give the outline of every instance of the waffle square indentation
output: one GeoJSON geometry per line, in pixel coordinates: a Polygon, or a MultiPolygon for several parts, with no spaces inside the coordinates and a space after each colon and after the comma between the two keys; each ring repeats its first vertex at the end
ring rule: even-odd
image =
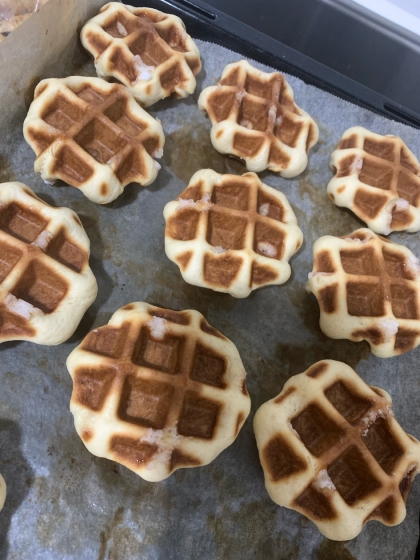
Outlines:
{"type": "Polygon", "coordinates": [[[226,387],[226,383],[223,378],[227,367],[226,359],[218,355],[212,350],[198,343],[196,346],[192,369],[190,373],[190,377],[192,380],[223,389],[226,387]]]}
{"type": "Polygon", "coordinates": [[[299,435],[302,441],[307,448],[313,455],[318,457],[334,446],[344,433],[323,411],[317,404],[311,404],[291,421],[292,426],[299,435]]]}
{"type": "Polygon", "coordinates": [[[368,411],[371,406],[371,401],[354,394],[342,381],[338,381],[329,388],[325,390],[325,396],[344,418],[351,424],[358,420],[368,411]]]}
{"type": "Polygon", "coordinates": [[[184,398],[183,405],[178,424],[178,433],[185,436],[207,439],[212,439],[217,422],[220,409],[219,403],[200,396],[199,394],[192,391],[186,391],[184,398]]]}
{"type": "Polygon", "coordinates": [[[13,202],[0,209],[0,229],[18,239],[26,243],[32,243],[45,228],[49,222],[38,214],[27,209],[14,202],[13,202]]]}

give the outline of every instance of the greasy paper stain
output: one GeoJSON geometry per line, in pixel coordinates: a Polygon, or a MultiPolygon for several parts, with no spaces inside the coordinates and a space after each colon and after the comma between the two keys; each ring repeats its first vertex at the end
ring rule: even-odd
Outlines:
{"type": "Polygon", "coordinates": [[[114,530],[123,522],[124,516],[124,508],[120,506],[116,511],[114,517],[109,525],[106,526],[104,530],[100,532],[100,547],[98,556],[97,560],[105,560],[105,557],[110,539],[113,539],[114,530]]]}
{"type": "Polygon", "coordinates": [[[324,539],[316,552],[315,560],[356,560],[354,556],[346,549],[343,542],[332,541],[328,539],[324,539]]]}

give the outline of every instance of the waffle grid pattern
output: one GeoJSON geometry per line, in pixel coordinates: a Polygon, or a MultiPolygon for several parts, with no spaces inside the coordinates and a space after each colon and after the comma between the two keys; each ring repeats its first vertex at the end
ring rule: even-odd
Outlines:
{"type": "Polygon", "coordinates": [[[420,342],[420,268],[418,259],[405,247],[391,242],[376,235],[368,229],[363,228],[344,238],[325,236],[318,239],[314,245],[314,266],[306,288],[317,297],[320,307],[320,327],[327,336],[337,339],[347,338],[354,341],[367,340],[373,353],[380,357],[390,357],[415,348],[420,342]]]}
{"type": "Polygon", "coordinates": [[[141,108],[124,87],[117,84],[109,84],[97,78],[71,77],[63,79],[42,80],[35,90],[35,97],[24,123],[24,137],[36,154],[35,169],[48,182],[61,179],[78,188],[91,200],[102,204],[110,202],[122,193],[126,185],[133,181],[147,186],[156,178],[159,166],[153,157],[160,157],[163,152],[164,138],[161,125],[141,108]]]}
{"type": "Polygon", "coordinates": [[[210,462],[235,439],[250,410],[250,401],[245,384],[246,373],[234,344],[207,324],[203,316],[195,311],[175,312],[154,307],[144,303],[132,303],[115,312],[107,326],[93,330],[68,358],[67,365],[74,383],[71,407],[77,431],[87,447],[93,454],[120,462],[147,480],[156,481],[164,479],[178,468],[204,465],[210,462]]]}
{"type": "Polygon", "coordinates": [[[254,173],[247,173],[241,176],[221,175],[211,170],[201,170],[192,177],[188,187],[176,200],[167,204],[163,212],[166,220],[165,250],[168,257],[179,266],[184,280],[188,283],[227,293],[240,298],[247,297],[253,289],[270,284],[282,284],[290,277],[291,269],[288,261],[302,244],[303,236],[291,207],[283,194],[263,184],[254,173]]]}
{"type": "Polygon", "coordinates": [[[27,187],[20,183],[5,183],[0,186],[0,342],[11,340],[28,340],[41,344],[57,344],[68,339],[74,331],[88,306],[93,302],[97,293],[97,284],[89,265],[89,240],[77,215],[67,208],[53,208],[43,202],[27,187]]]}
{"type": "Polygon", "coordinates": [[[394,418],[390,396],[384,390],[369,386],[346,364],[329,359],[315,364],[305,372],[290,378],[280,395],[264,404],[255,414],[254,425],[267,490],[274,501],[280,505],[297,510],[313,521],[328,539],[347,540],[356,537],[368,520],[376,519],[387,525],[397,525],[405,518],[405,504],[410,486],[419,466],[420,458],[420,443],[404,431],[394,418]]]}
{"type": "Polygon", "coordinates": [[[196,85],[195,75],[201,70],[199,50],[191,38],[186,32],[182,20],[176,16],[147,8],[136,8],[115,2],[111,2],[103,7],[98,15],[88,21],[81,31],[81,40],[84,47],[94,56],[96,69],[98,76],[105,79],[112,77],[123,83],[143,106],[148,106],[174,93],[178,97],[184,97],[194,92],[196,85]]]}
{"type": "Polygon", "coordinates": [[[330,198],[336,205],[349,208],[375,232],[387,235],[391,232],[405,230],[411,232],[420,231],[420,163],[400,138],[393,136],[383,136],[371,132],[361,127],[352,127],[345,132],[336,150],[332,153],[330,165],[335,174],[329,183],[327,189],[330,198]]]}
{"type": "Polygon", "coordinates": [[[216,150],[223,154],[231,154],[244,160],[249,171],[260,172],[268,168],[286,177],[293,177],[301,173],[307,166],[309,149],[318,141],[318,127],[311,117],[295,104],[292,90],[283,75],[277,72],[265,73],[254,68],[246,60],[226,65],[218,85],[203,89],[198,101],[200,108],[207,112],[213,125],[211,131],[211,141],[216,150]]]}

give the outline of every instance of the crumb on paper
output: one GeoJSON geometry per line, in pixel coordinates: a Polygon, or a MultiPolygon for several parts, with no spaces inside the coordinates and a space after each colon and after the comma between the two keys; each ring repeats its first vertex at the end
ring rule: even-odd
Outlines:
{"type": "Polygon", "coordinates": [[[384,340],[385,342],[389,342],[394,335],[398,332],[399,327],[399,323],[396,321],[392,319],[384,318],[386,319],[380,319],[378,322],[378,326],[382,331],[384,335],[384,340]]]}
{"type": "Polygon", "coordinates": [[[53,237],[52,233],[49,232],[45,230],[44,229],[32,243],[32,245],[35,245],[41,248],[41,249],[45,249],[46,248],[53,237]]]}
{"type": "Polygon", "coordinates": [[[155,316],[145,324],[150,328],[151,334],[155,339],[161,340],[163,339],[168,329],[167,325],[167,321],[163,318],[157,317],[155,316]]]}
{"type": "Polygon", "coordinates": [[[9,294],[4,301],[5,306],[9,311],[18,315],[28,320],[30,319],[32,315],[42,313],[40,310],[29,303],[21,299],[17,298],[11,294],[9,294]]]}
{"type": "Polygon", "coordinates": [[[118,21],[117,22],[117,29],[120,34],[121,35],[125,37],[129,34],[128,33],[126,29],[122,23],[118,21]]]}
{"type": "Polygon", "coordinates": [[[155,68],[154,66],[150,66],[144,63],[139,54],[133,57],[134,67],[137,73],[137,78],[132,83],[132,85],[139,81],[148,81],[152,77],[152,73],[155,68]]]}
{"type": "Polygon", "coordinates": [[[267,216],[269,211],[270,204],[268,203],[263,203],[265,204],[261,204],[259,208],[259,214],[263,216],[267,216]]]}
{"type": "Polygon", "coordinates": [[[319,489],[328,489],[332,491],[336,491],[336,488],[329,475],[326,469],[322,469],[319,473],[314,485],[316,487],[319,489]]]}
{"type": "Polygon", "coordinates": [[[270,258],[273,258],[277,256],[277,248],[272,244],[268,242],[260,241],[257,245],[258,250],[264,255],[270,258]]]}

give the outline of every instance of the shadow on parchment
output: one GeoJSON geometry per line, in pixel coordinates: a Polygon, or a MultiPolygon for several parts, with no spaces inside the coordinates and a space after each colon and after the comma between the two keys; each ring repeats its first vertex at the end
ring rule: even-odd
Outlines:
{"type": "Polygon", "coordinates": [[[0,559],[6,559],[9,546],[9,542],[7,536],[12,517],[26,497],[33,482],[34,478],[33,472],[25,458],[21,450],[21,428],[14,422],[7,419],[0,419],[0,472],[5,480],[7,487],[7,492],[6,499],[3,510],[0,513],[0,559]]]}

